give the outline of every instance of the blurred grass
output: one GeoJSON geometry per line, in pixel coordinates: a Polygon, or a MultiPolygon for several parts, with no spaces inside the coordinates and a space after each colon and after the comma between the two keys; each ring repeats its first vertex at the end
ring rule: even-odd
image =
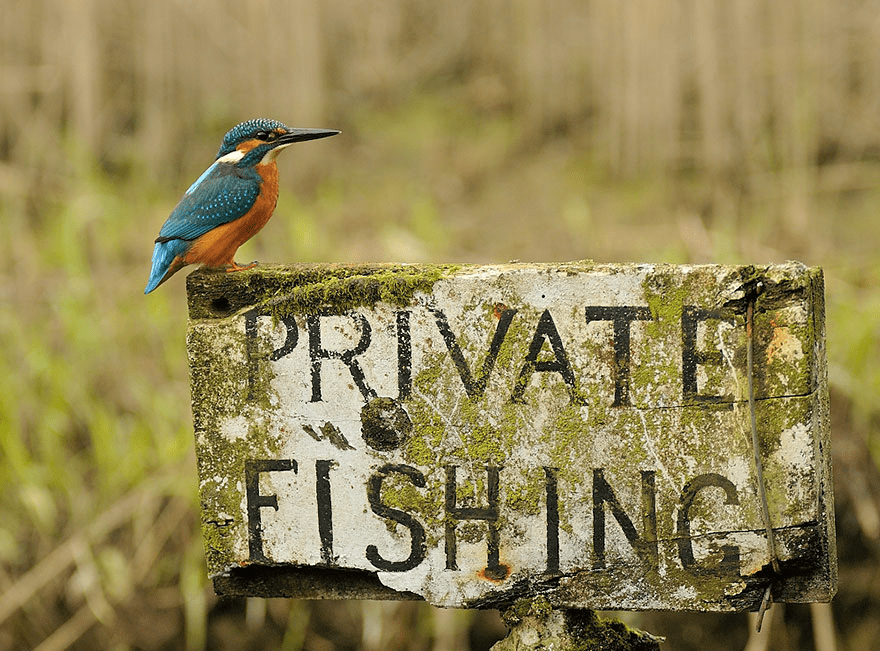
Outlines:
{"type": "MultiPolygon", "coordinates": [[[[177,581],[179,559],[158,554],[184,526],[183,543],[193,538],[197,487],[193,464],[184,342],[185,312],[175,308],[167,295],[147,304],[131,289],[140,279],[132,264],[141,227],[137,217],[154,209],[136,187],[121,187],[86,163],[80,176],[67,179],[64,187],[37,198],[43,205],[39,220],[28,220],[17,198],[6,195],[0,205],[4,270],[0,358],[0,416],[2,453],[0,511],[7,517],[0,531],[0,563],[4,605],[17,598],[13,579],[41,567],[47,572],[33,597],[54,593],[59,599],[25,601],[19,616],[4,626],[0,644],[8,648],[36,645],[55,631],[69,612],[87,605],[83,620],[113,628],[115,608],[131,600],[144,585],[177,581]],[[112,523],[95,531],[97,521],[123,503],[129,509],[112,517],[112,523]],[[162,530],[162,517],[169,511],[175,515],[173,529],[162,530]],[[52,567],[39,564],[59,550],[67,549],[52,567]]],[[[3,619],[12,614],[0,606],[3,619]]]]}
{"type": "MultiPolygon", "coordinates": [[[[257,2],[241,17],[234,3],[118,3],[106,11],[94,0],[66,4],[46,0],[3,7],[0,48],[0,441],[0,649],[353,648],[377,649],[484,648],[503,631],[493,613],[444,613],[420,604],[218,602],[207,583],[200,538],[185,341],[186,315],[183,272],[144,298],[153,237],[181,194],[212,159],[223,131],[240,120],[262,114],[299,125],[344,129],[340,137],[297,146],[280,157],[282,191],[275,217],[239,254],[239,261],[448,261],[565,260],[763,263],[795,258],[826,271],[828,354],[832,389],[842,582],[835,612],[845,648],[874,648],[880,640],[880,597],[872,569],[880,558],[880,440],[880,156],[876,3],[697,3],[676,3],[662,16],[650,2],[468,2],[451,11],[423,2],[390,3],[381,12],[369,3],[296,4],[298,20],[278,20],[273,3],[257,2]],[[232,39],[248,45],[255,58],[235,57],[225,45],[232,39]]],[[[657,616],[635,621],[683,649],[743,647],[746,625],[743,616],[657,616]]],[[[807,609],[787,605],[775,649],[809,647],[807,609]]]]}

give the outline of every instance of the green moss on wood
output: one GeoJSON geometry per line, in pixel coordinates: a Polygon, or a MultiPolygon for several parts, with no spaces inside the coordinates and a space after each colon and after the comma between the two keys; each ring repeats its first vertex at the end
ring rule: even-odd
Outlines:
{"type": "Polygon", "coordinates": [[[222,270],[199,269],[187,278],[191,318],[225,318],[244,308],[254,308],[279,318],[288,314],[339,314],[359,308],[385,303],[398,307],[410,306],[418,294],[429,294],[435,282],[461,269],[463,265],[370,264],[356,265],[299,264],[295,265],[259,265],[253,269],[229,274],[222,270]]]}

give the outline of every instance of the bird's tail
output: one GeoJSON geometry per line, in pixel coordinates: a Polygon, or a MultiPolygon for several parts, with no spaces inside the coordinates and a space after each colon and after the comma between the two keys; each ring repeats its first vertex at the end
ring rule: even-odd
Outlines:
{"type": "Polygon", "coordinates": [[[145,289],[144,294],[150,293],[186,264],[182,259],[191,244],[187,240],[173,239],[172,240],[156,241],[152,258],[152,267],[149,279],[145,289]]]}

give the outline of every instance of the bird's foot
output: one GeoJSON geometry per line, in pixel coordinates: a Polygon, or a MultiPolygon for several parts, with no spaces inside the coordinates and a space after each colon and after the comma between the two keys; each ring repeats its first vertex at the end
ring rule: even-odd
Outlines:
{"type": "Polygon", "coordinates": [[[254,261],[249,264],[243,266],[239,266],[234,260],[231,265],[226,268],[226,273],[241,271],[251,269],[255,267],[259,263],[256,261],[254,261]]]}

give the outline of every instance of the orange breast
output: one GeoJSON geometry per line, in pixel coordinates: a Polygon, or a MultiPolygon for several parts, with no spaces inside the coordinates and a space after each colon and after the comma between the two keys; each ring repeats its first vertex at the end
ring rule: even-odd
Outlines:
{"type": "Polygon", "coordinates": [[[272,162],[259,165],[258,169],[263,179],[260,194],[251,209],[243,217],[217,227],[206,233],[194,241],[184,260],[186,264],[202,263],[210,267],[221,267],[233,264],[235,254],[238,248],[263,228],[273,214],[278,199],[278,173],[276,164],[272,162]]]}

